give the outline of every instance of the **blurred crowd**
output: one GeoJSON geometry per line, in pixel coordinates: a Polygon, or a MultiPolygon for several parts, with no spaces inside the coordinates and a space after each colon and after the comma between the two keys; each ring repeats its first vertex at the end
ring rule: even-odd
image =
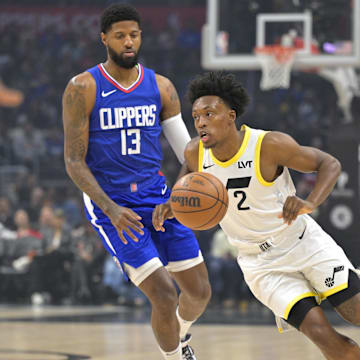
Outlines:
{"type": "MultiPolygon", "coordinates": [[[[5,36],[0,36],[0,76],[3,82],[23,92],[25,101],[16,108],[0,108],[0,302],[30,302],[34,304],[99,303],[110,301],[140,305],[145,303],[144,297],[131,285],[123,281],[119,270],[103,248],[99,237],[85,220],[81,195],[66,176],[63,161],[63,136],[61,116],[61,96],[68,80],[74,75],[104,60],[105,52],[99,38],[99,27],[91,26],[81,17],[71,23],[37,21],[24,15],[0,21],[0,30],[5,36]]],[[[323,79],[307,74],[294,73],[291,89],[261,92],[258,87],[261,72],[236,73],[250,93],[251,102],[242,122],[254,127],[284,131],[291,134],[301,143],[326,149],[326,140],[331,124],[341,122],[342,117],[336,105],[337,99],[332,85],[323,79]]],[[[186,5],[197,5],[197,12],[188,12],[179,17],[175,0],[171,11],[167,13],[162,27],[156,26],[157,19],[146,19],[143,24],[143,43],[141,53],[141,63],[170,78],[174,83],[182,100],[183,117],[191,134],[196,135],[192,124],[190,105],[184,97],[189,80],[201,71],[200,60],[201,22],[205,16],[205,2],[187,1],[186,5]]],[[[209,270],[214,289],[214,302],[234,306],[251,298],[241,276],[241,272],[237,266],[234,251],[229,248],[221,230],[198,233],[200,245],[208,262],[209,270]],[[229,286],[227,280],[235,274],[238,281],[229,286]]],[[[164,155],[163,170],[170,184],[174,184],[179,165],[168,144],[163,140],[164,155]]],[[[314,176],[308,174],[296,177],[300,195],[307,193],[313,184],[314,176]]],[[[143,5],[142,1],[131,1],[135,5],[143,5]]]]}

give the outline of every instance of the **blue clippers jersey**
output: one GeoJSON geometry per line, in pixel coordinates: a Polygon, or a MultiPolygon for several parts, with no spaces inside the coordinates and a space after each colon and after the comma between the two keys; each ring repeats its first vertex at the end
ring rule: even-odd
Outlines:
{"type": "Polygon", "coordinates": [[[100,64],[88,70],[95,79],[97,88],[95,105],[90,116],[89,133],[89,142],[86,162],[99,184],[104,190],[109,192],[131,186],[128,184],[141,183],[152,178],[155,180],[161,165],[162,157],[162,152],[159,138],[162,130],[159,119],[161,108],[161,99],[154,72],[138,64],[139,76],[132,86],[125,89],[112,78],[106,71],[104,67],[100,64]]]}

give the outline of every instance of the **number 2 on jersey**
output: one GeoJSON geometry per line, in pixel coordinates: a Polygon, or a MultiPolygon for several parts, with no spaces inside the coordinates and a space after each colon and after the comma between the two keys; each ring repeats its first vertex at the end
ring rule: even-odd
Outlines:
{"type": "Polygon", "coordinates": [[[139,154],[140,152],[140,129],[122,129],[121,132],[121,154],[124,155],[139,154]]]}
{"type": "MultiPolygon", "coordinates": [[[[238,189],[247,188],[249,185],[251,178],[252,177],[244,177],[242,178],[231,178],[227,180],[226,189],[238,189]]],[[[250,210],[250,207],[247,206],[243,206],[243,202],[244,203],[246,199],[246,195],[245,191],[241,190],[237,190],[233,193],[235,198],[241,197],[239,202],[237,205],[238,210],[250,210]]]]}

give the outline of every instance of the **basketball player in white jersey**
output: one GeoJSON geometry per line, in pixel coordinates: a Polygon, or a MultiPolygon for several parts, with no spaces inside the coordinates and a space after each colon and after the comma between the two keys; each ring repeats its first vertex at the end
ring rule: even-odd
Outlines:
{"type": "Polygon", "coordinates": [[[253,129],[243,124],[239,132],[235,124],[236,118],[242,115],[249,99],[244,89],[234,76],[213,72],[199,76],[190,83],[188,96],[192,104],[192,113],[195,127],[199,136],[190,141],[185,151],[186,162],[181,172],[204,171],[217,176],[228,189],[229,205],[227,213],[220,224],[232,244],[239,248],[238,261],[248,285],[255,296],[278,316],[299,330],[317,345],[328,360],[350,360],[360,359],[360,348],[356,343],[335,331],[326,318],[318,302],[327,298],[331,304],[342,317],[353,324],[360,325],[360,281],[353,266],[342,250],[326,232],[308,215],[325,200],[333,188],[341,171],[340,163],[334,157],[315,148],[300,146],[291,136],[278,132],[269,132],[253,129]],[[288,168],[303,172],[317,172],[315,187],[305,200],[296,196],[295,188],[289,174],[288,168]]]}

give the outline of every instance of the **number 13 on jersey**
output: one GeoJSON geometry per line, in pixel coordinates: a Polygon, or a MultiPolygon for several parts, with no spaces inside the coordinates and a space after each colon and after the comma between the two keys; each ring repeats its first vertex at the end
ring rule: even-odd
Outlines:
{"type": "Polygon", "coordinates": [[[121,154],[123,155],[140,154],[140,139],[141,141],[140,133],[140,129],[122,129],[120,133],[121,133],[121,154]]]}

